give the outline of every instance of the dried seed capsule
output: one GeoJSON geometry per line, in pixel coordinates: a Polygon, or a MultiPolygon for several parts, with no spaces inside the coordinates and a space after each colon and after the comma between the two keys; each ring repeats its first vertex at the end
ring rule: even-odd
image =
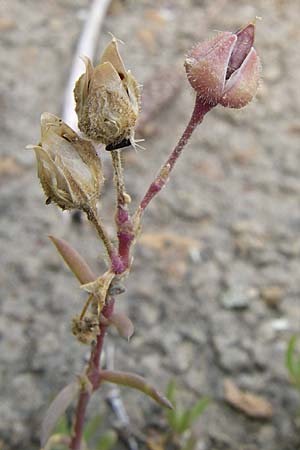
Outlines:
{"type": "Polygon", "coordinates": [[[91,62],[88,58],[84,58],[86,68],[86,72],[80,77],[76,83],[74,91],[76,106],[76,112],[78,116],[78,127],[88,138],[106,145],[108,150],[120,148],[129,144],[134,144],[134,129],[140,108],[140,89],[138,84],[134,77],[125,68],[117,47],[117,41],[114,37],[105,50],[98,65],[94,68],[91,62]]]}
{"type": "Polygon", "coordinates": [[[54,115],[49,113],[43,113],[41,117],[41,140],[39,145],[30,146],[36,153],[38,176],[44,191],[47,198],[46,203],[55,202],[61,209],[83,209],[88,206],[93,208],[99,196],[103,182],[103,175],[100,160],[93,145],[90,141],[81,138],[69,127],[64,122],[54,115]]]}

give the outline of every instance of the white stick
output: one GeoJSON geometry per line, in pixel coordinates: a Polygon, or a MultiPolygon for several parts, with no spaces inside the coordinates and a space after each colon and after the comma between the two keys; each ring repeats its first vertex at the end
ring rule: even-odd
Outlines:
{"type": "Polygon", "coordinates": [[[75,107],[75,103],[73,93],[75,82],[84,71],[84,63],[80,60],[80,56],[88,56],[92,61],[93,59],[96,47],[96,42],[107,10],[111,1],[112,0],[93,0],[91,7],[82,32],[79,39],[75,55],[74,56],[71,70],[64,97],[62,118],[68,125],[76,131],[78,131],[77,124],[77,117],[74,109],[75,107]]]}

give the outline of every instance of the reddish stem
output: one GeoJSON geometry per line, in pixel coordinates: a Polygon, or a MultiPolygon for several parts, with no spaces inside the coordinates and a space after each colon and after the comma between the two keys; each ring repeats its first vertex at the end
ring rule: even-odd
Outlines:
{"type": "Polygon", "coordinates": [[[117,208],[115,220],[116,220],[118,241],[118,248],[119,266],[112,264],[113,271],[118,274],[120,274],[127,270],[130,264],[130,250],[131,244],[134,238],[133,227],[128,208],[128,196],[126,193],[120,154],[120,150],[115,150],[111,152],[114,173],[114,177],[117,193],[117,208]]]}
{"type": "Polygon", "coordinates": [[[80,394],[77,406],[75,420],[73,436],[72,437],[69,448],[71,450],[79,450],[81,446],[81,442],[82,438],[84,421],[87,407],[91,395],[89,392],[85,391],[80,394]]]}
{"type": "Polygon", "coordinates": [[[118,229],[118,235],[119,247],[118,245],[119,256],[123,264],[123,272],[129,267],[130,263],[130,250],[131,244],[134,238],[133,226],[128,210],[127,205],[123,205],[119,203],[117,208],[117,212],[116,221],[118,229]]]}
{"type": "Polygon", "coordinates": [[[210,105],[203,102],[199,96],[196,97],[195,106],[191,118],[182,136],[166,162],[161,169],[158,175],[154,181],[150,186],[140,204],[139,210],[142,214],[152,199],[162,188],[166,183],[168,179],[169,175],[173,168],[182,151],[188,142],[192,134],[195,129],[202,121],[206,113],[210,111],[215,105],[210,105]]]}
{"type": "MultiPolygon", "coordinates": [[[[92,349],[86,374],[92,386],[92,391],[83,390],[80,394],[79,397],[76,410],[73,434],[69,448],[71,450],[79,450],[81,446],[85,417],[88,404],[93,392],[99,388],[100,384],[100,362],[104,339],[106,333],[107,325],[101,324],[100,327],[100,333],[97,337],[96,343],[92,349]]],[[[114,305],[114,298],[109,298],[102,311],[103,316],[107,318],[113,313],[114,305]]]]}
{"type": "MultiPolygon", "coordinates": [[[[190,120],[182,136],[158,175],[154,181],[150,186],[140,204],[139,212],[143,213],[145,209],[153,198],[162,188],[166,183],[170,173],[196,127],[201,123],[206,113],[210,111],[215,105],[211,105],[205,104],[197,95],[194,109],[190,120]]],[[[79,397],[75,417],[74,432],[69,449],[72,450],[80,450],[83,431],[84,422],[87,406],[93,391],[99,388],[101,380],[100,359],[107,325],[100,323],[100,333],[97,338],[97,341],[91,353],[90,359],[87,371],[87,375],[92,385],[92,392],[87,391],[82,391],[79,397]]],[[[121,176],[115,177],[121,184],[117,186],[118,196],[118,200],[116,220],[118,229],[118,237],[119,243],[118,254],[114,252],[112,247],[108,248],[108,252],[111,258],[113,269],[115,273],[122,273],[129,267],[130,261],[130,248],[134,238],[134,234],[132,222],[128,212],[128,208],[123,195],[124,191],[123,181],[121,176]]],[[[109,318],[113,311],[114,299],[109,299],[102,311],[104,317],[109,318]]],[[[117,164],[115,164],[116,175],[122,174],[116,172],[122,168],[117,164]]]]}

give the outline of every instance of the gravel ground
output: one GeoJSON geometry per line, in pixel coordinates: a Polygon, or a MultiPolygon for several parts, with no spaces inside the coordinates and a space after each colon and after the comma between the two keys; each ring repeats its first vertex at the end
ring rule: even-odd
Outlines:
{"type": "MultiPolygon", "coordinates": [[[[130,344],[112,336],[117,345],[116,367],[121,370],[134,370],[156,381],[162,391],[172,377],[181,385],[181,394],[187,405],[195,397],[208,393],[214,400],[197,427],[199,450],[295,450],[300,448],[296,417],[297,395],[289,383],[284,363],[286,345],[291,334],[299,332],[300,250],[299,170],[300,92],[298,87],[300,75],[299,26],[300,3],[292,0],[239,1],[235,0],[165,0],[155,1],[114,1],[99,40],[99,49],[106,45],[109,30],[127,44],[121,49],[125,60],[141,84],[152,78],[163,91],[165,81],[158,76],[160,70],[169,71],[171,80],[178,79],[181,87],[163,110],[149,117],[150,130],[143,152],[124,151],[128,189],[135,205],[182,131],[192,107],[193,94],[185,79],[183,65],[184,53],[196,42],[217,30],[234,30],[258,15],[256,46],[263,62],[263,80],[257,99],[244,110],[236,111],[217,108],[211,112],[193,138],[167,187],[150,207],[144,222],[144,237],[136,248],[133,272],[124,295],[119,298],[118,308],[127,312],[135,324],[135,335],[130,344]],[[259,419],[232,408],[225,400],[224,382],[229,379],[241,389],[263,398],[272,405],[272,417],[259,419]]],[[[2,450],[37,450],[41,417],[54,394],[82,370],[87,349],[74,340],[69,330],[71,317],[80,310],[84,297],[76,282],[56,254],[46,236],[50,233],[68,240],[83,253],[99,273],[104,268],[103,249],[97,247],[95,235],[87,223],[75,226],[52,206],[47,207],[37,179],[33,153],[24,150],[25,145],[37,142],[39,135],[39,116],[44,111],[61,113],[63,93],[77,39],[89,4],[87,0],[53,0],[45,2],[34,0],[1,0],[0,157],[0,238],[1,252],[0,381],[1,385],[0,430],[2,450]]],[[[159,413],[150,401],[131,391],[124,392],[124,399],[134,427],[141,430],[159,413]]],[[[110,169],[106,166],[107,183],[101,208],[104,217],[111,217],[114,205],[110,169]]]]}

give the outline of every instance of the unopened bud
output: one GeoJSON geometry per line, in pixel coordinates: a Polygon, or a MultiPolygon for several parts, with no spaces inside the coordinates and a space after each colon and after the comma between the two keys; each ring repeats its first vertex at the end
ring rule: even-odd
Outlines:
{"type": "Polygon", "coordinates": [[[226,32],[222,32],[212,39],[196,45],[189,53],[185,62],[185,66],[189,82],[195,90],[197,94],[204,102],[214,106],[219,103],[226,107],[239,108],[246,106],[252,100],[256,93],[258,87],[260,76],[260,66],[259,59],[253,45],[254,41],[255,25],[251,23],[236,33],[226,32]]]}
{"type": "Polygon", "coordinates": [[[69,127],[61,120],[53,114],[47,113],[43,113],[41,117],[41,140],[39,145],[29,147],[35,151],[37,162],[38,175],[43,189],[47,198],[46,203],[55,202],[61,209],[83,209],[88,206],[94,206],[100,194],[101,187],[103,183],[103,176],[100,160],[91,142],[81,138],[69,127]]]}
{"type": "Polygon", "coordinates": [[[114,37],[105,50],[98,65],[94,68],[91,62],[88,58],[83,58],[86,66],[86,71],[78,80],[75,86],[74,93],[76,105],[76,112],[78,116],[78,127],[88,138],[114,148],[124,147],[123,143],[134,144],[134,130],[140,107],[140,90],[137,82],[130,72],[126,70],[118,50],[117,41],[114,37]]]}

